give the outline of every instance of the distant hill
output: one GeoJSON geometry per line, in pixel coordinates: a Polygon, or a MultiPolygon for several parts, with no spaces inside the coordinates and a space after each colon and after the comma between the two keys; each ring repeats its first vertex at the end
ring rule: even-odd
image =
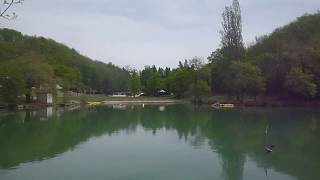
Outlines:
{"type": "Polygon", "coordinates": [[[246,55],[246,57],[258,66],[262,70],[263,75],[266,79],[267,91],[268,94],[281,96],[291,94],[289,95],[308,97],[315,95],[320,98],[320,11],[319,13],[304,16],[297,18],[297,20],[283,27],[276,29],[275,31],[268,35],[257,38],[257,43],[248,48],[246,55]]]}
{"type": "MultiPolygon", "coordinates": [[[[17,31],[8,29],[0,29],[0,67],[1,64],[14,59],[21,59],[19,60],[28,59],[40,59],[41,63],[44,63],[50,66],[53,71],[55,80],[66,89],[73,89],[77,88],[86,89],[93,89],[104,93],[108,93],[115,91],[126,90],[128,86],[129,73],[123,69],[116,66],[110,63],[106,64],[102,62],[93,60],[80,54],[74,49],[68,47],[51,39],[47,39],[42,37],[31,36],[27,36],[17,31]]],[[[19,66],[18,62],[15,66],[19,66]]]]}

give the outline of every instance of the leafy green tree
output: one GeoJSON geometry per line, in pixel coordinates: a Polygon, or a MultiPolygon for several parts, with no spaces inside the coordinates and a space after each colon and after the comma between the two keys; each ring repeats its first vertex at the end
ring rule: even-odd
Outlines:
{"type": "Polygon", "coordinates": [[[192,98],[193,96],[193,101],[196,103],[201,103],[203,98],[204,97],[210,94],[210,88],[207,82],[203,80],[197,80],[191,84],[189,88],[188,93],[192,98]]]}
{"type": "Polygon", "coordinates": [[[224,83],[225,88],[227,91],[229,95],[233,95],[237,97],[237,99],[241,99],[244,95],[248,95],[257,96],[257,95],[265,92],[265,81],[260,70],[257,66],[251,65],[252,64],[236,61],[231,64],[231,65],[227,72],[227,77],[224,83]]]}
{"type": "Polygon", "coordinates": [[[224,58],[229,61],[236,60],[240,59],[243,53],[244,49],[242,34],[242,21],[240,5],[238,0],[233,0],[233,2],[231,6],[227,6],[224,11],[222,15],[223,20],[222,23],[222,29],[220,32],[222,37],[221,40],[222,50],[224,58]]]}
{"type": "Polygon", "coordinates": [[[213,94],[217,94],[225,92],[222,85],[225,78],[226,72],[227,67],[228,69],[229,63],[226,63],[228,62],[224,60],[223,55],[221,49],[217,49],[208,57],[209,63],[209,65],[207,65],[211,68],[210,73],[211,71],[211,76],[210,81],[211,79],[210,85],[211,83],[211,89],[213,93],[213,94]]]}
{"type": "Polygon", "coordinates": [[[191,59],[188,64],[189,64],[190,70],[192,77],[192,83],[190,84],[188,92],[189,96],[193,97],[194,102],[197,103],[202,103],[202,98],[205,96],[209,95],[211,92],[210,87],[208,84],[210,81],[210,68],[209,66],[205,66],[204,62],[202,59],[198,57],[195,57],[191,59]]]}
{"type": "Polygon", "coordinates": [[[212,70],[210,64],[207,64],[205,65],[199,70],[198,75],[199,79],[203,80],[210,86],[211,81],[212,83],[211,74],[212,74],[211,71],[212,70]]]}
{"type": "MultiPolygon", "coordinates": [[[[26,101],[29,102],[31,101],[31,98],[32,88],[36,87],[35,88],[39,91],[45,92],[49,92],[55,94],[56,94],[56,88],[55,90],[56,83],[53,70],[50,65],[47,64],[42,61],[40,56],[32,55],[31,56],[21,57],[14,61],[21,61],[21,66],[22,64],[20,71],[23,75],[25,84],[25,89],[26,101]]],[[[19,64],[19,62],[16,63],[19,64]]]]}
{"type": "Polygon", "coordinates": [[[158,95],[158,91],[165,88],[166,84],[165,81],[165,77],[164,77],[160,74],[155,66],[150,67],[148,66],[147,66],[142,70],[141,75],[141,83],[143,87],[143,91],[152,96],[156,96],[158,95]]]}
{"type": "Polygon", "coordinates": [[[1,72],[2,76],[8,77],[3,86],[3,91],[2,93],[4,97],[7,96],[10,100],[5,98],[7,102],[11,101],[11,103],[16,103],[16,99],[14,98],[24,93],[26,97],[26,101],[30,103],[31,97],[31,93],[33,92],[33,88],[37,88],[37,91],[48,92],[55,94],[55,82],[54,75],[53,71],[50,66],[42,61],[41,57],[33,54],[29,56],[24,56],[1,63],[2,68],[0,72],[1,72]],[[12,91],[12,94],[9,92],[12,91]]]}
{"type": "Polygon", "coordinates": [[[130,90],[131,92],[134,96],[138,94],[141,89],[141,85],[140,78],[137,72],[135,71],[134,71],[131,76],[130,81],[130,86],[129,84],[130,90]]]}
{"type": "Polygon", "coordinates": [[[7,29],[0,29],[0,63],[21,57],[33,56],[31,54],[37,54],[37,56],[41,56],[41,62],[42,62],[50,66],[53,70],[56,81],[66,90],[75,90],[79,91],[83,90],[92,91],[92,90],[107,94],[116,91],[124,91],[128,89],[130,76],[129,72],[110,63],[107,64],[99,61],[95,61],[78,53],[75,49],[70,48],[60,43],[55,42],[54,40],[48,39],[42,37],[28,36],[23,35],[19,32],[7,29]]]}
{"type": "Polygon", "coordinates": [[[299,93],[295,92],[292,92],[288,86],[296,87],[291,89],[298,89],[298,79],[304,79],[317,85],[316,94],[314,97],[320,98],[319,88],[320,82],[320,65],[319,61],[320,55],[319,47],[320,33],[320,12],[313,14],[308,14],[298,18],[297,20],[287,25],[277,29],[275,31],[268,35],[257,38],[256,43],[250,46],[247,51],[246,56],[250,57],[254,62],[261,69],[262,73],[266,80],[267,94],[271,96],[284,97],[289,93],[291,98],[297,98],[314,96],[313,95],[312,85],[309,84],[305,90],[299,90],[299,93]],[[294,81],[293,75],[299,76],[294,81]],[[301,71],[296,69],[297,67],[301,68],[301,71]],[[310,76],[314,76],[311,79],[310,76]]]}
{"type": "Polygon", "coordinates": [[[1,68],[1,72],[7,74],[5,75],[0,75],[0,100],[1,100],[6,103],[10,106],[13,106],[17,104],[18,102],[18,96],[22,95],[24,92],[24,84],[22,80],[22,77],[17,74],[13,72],[4,72],[1,68]]]}
{"type": "Polygon", "coordinates": [[[75,68],[70,67],[61,65],[60,66],[58,65],[54,70],[54,74],[59,77],[58,79],[58,83],[63,87],[66,89],[76,88],[82,86],[81,79],[81,74],[79,70],[75,68]]]}
{"type": "Polygon", "coordinates": [[[226,72],[233,60],[240,60],[244,53],[245,49],[243,44],[242,31],[242,21],[240,5],[238,0],[233,0],[232,6],[227,6],[224,11],[222,15],[222,30],[220,31],[221,37],[221,47],[213,52],[208,58],[211,68],[211,89],[213,93],[222,93],[226,91],[222,85],[226,78],[226,72]]]}
{"type": "Polygon", "coordinates": [[[200,102],[203,96],[210,94],[210,86],[207,85],[211,82],[210,76],[211,70],[210,66],[205,64],[201,58],[195,57],[189,60],[187,60],[183,63],[179,61],[179,67],[171,71],[166,81],[168,85],[169,89],[175,96],[177,98],[193,97],[195,102],[200,102]]]}
{"type": "Polygon", "coordinates": [[[146,87],[145,85],[146,91],[147,93],[154,96],[157,96],[159,90],[161,89],[162,85],[161,77],[159,73],[153,71],[150,75],[150,76],[147,80],[146,87]]]}
{"type": "Polygon", "coordinates": [[[312,74],[304,73],[301,68],[297,67],[293,67],[289,72],[286,77],[285,87],[287,88],[287,89],[291,94],[305,98],[312,98],[316,95],[317,91],[317,86],[315,82],[314,81],[314,77],[312,74]]]}
{"type": "Polygon", "coordinates": [[[178,68],[173,70],[168,78],[169,88],[170,92],[174,93],[175,97],[178,98],[184,98],[189,88],[193,81],[192,75],[188,69],[184,68],[178,68]]]}

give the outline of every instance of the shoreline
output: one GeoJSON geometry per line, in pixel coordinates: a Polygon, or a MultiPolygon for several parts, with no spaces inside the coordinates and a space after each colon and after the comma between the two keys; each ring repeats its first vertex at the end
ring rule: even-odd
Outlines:
{"type": "Polygon", "coordinates": [[[103,101],[102,103],[106,105],[110,105],[125,104],[139,104],[137,105],[144,104],[187,104],[191,102],[180,100],[133,100],[129,101],[131,100],[116,101],[112,100],[114,101],[103,101]]]}
{"type": "MultiPolygon", "coordinates": [[[[38,109],[48,107],[59,108],[81,106],[86,106],[109,105],[162,105],[185,104],[194,104],[191,99],[174,99],[171,97],[154,97],[124,98],[118,98],[103,96],[87,96],[87,99],[84,101],[79,97],[74,96],[66,103],[59,101],[53,104],[48,105],[48,104],[35,103],[27,104],[23,103],[19,104],[14,108],[10,109],[10,108],[4,106],[0,108],[0,112],[8,110],[27,110],[38,109]]],[[[273,99],[255,99],[245,99],[241,101],[237,100],[228,100],[224,98],[212,98],[208,99],[205,99],[202,103],[197,105],[207,105],[211,106],[216,103],[227,104],[232,104],[236,107],[258,107],[262,108],[267,107],[304,107],[320,107],[320,100],[307,100],[273,99]]]]}
{"type": "Polygon", "coordinates": [[[245,100],[241,101],[233,100],[209,100],[211,101],[207,101],[203,102],[203,104],[210,105],[212,105],[216,103],[229,104],[233,104],[237,107],[262,107],[260,108],[267,107],[289,107],[287,108],[294,107],[320,107],[320,101],[318,100],[309,101],[307,100],[262,100],[245,100]]]}
{"type": "Polygon", "coordinates": [[[152,98],[146,97],[148,98],[139,98],[135,99],[127,98],[103,98],[98,99],[94,98],[93,99],[89,99],[86,101],[80,101],[82,100],[75,98],[71,98],[67,103],[61,102],[57,102],[52,104],[34,103],[25,104],[27,103],[21,103],[17,104],[14,108],[10,108],[9,106],[5,106],[1,108],[0,107],[0,112],[3,111],[27,110],[29,110],[47,108],[45,107],[62,108],[83,107],[88,106],[88,107],[92,106],[103,105],[145,105],[143,104],[150,105],[164,105],[183,104],[187,104],[192,103],[186,100],[180,100],[162,97],[150,97],[152,98]]]}

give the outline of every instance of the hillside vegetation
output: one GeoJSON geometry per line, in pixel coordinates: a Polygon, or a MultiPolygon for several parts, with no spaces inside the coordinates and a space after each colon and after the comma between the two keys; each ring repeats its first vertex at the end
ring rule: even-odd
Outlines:
{"type": "Polygon", "coordinates": [[[240,4],[235,0],[232,6],[226,8],[223,14],[223,29],[220,48],[216,49],[208,58],[209,63],[205,63],[201,58],[196,57],[189,60],[180,61],[177,68],[158,68],[154,66],[146,66],[141,72],[134,69],[125,70],[111,64],[107,64],[93,60],[80,54],[75,50],[49,39],[26,36],[17,31],[6,29],[0,29],[0,79],[1,85],[0,92],[3,101],[14,103],[18,96],[25,94],[27,98],[33,91],[32,87],[37,87],[42,91],[55,93],[55,87],[58,83],[66,90],[93,90],[106,94],[116,91],[124,91],[130,89],[133,94],[138,94],[142,91],[146,94],[152,96],[159,96],[159,92],[163,92],[167,95],[173,93],[176,98],[191,98],[196,102],[201,103],[203,98],[212,95],[227,96],[231,100],[242,100],[248,97],[274,97],[278,99],[303,101],[320,99],[320,12],[303,16],[291,23],[274,31],[268,35],[257,38],[256,42],[248,47],[244,46],[242,38],[240,4]]]}
{"type": "Polygon", "coordinates": [[[320,13],[298,17],[297,20],[283,27],[277,29],[270,34],[257,38],[256,43],[247,48],[243,48],[243,52],[241,56],[237,58],[228,58],[228,54],[230,49],[228,46],[223,46],[215,51],[209,58],[212,69],[212,78],[213,80],[211,85],[214,93],[220,93],[232,95],[239,97],[247,95],[252,95],[254,96],[264,94],[274,97],[296,99],[314,99],[320,97],[320,13]]]}
{"type": "Polygon", "coordinates": [[[281,28],[279,28],[269,35],[257,39],[257,43],[248,49],[247,59],[252,61],[261,69],[262,73],[266,80],[267,93],[274,95],[287,95],[303,97],[320,97],[320,13],[312,15],[306,15],[299,18],[295,21],[281,28]]]}
{"type": "Polygon", "coordinates": [[[9,89],[16,87],[17,92],[8,91],[8,95],[10,94],[14,96],[26,91],[29,91],[31,86],[47,85],[46,90],[50,89],[57,84],[61,85],[66,90],[72,89],[75,90],[94,90],[103,93],[109,93],[115,91],[126,90],[128,87],[129,73],[126,71],[110,63],[106,64],[102,62],[93,60],[80,54],[75,50],[53,40],[40,37],[22,35],[21,33],[13,30],[5,29],[0,29],[0,75],[2,84],[6,84],[9,89]]]}

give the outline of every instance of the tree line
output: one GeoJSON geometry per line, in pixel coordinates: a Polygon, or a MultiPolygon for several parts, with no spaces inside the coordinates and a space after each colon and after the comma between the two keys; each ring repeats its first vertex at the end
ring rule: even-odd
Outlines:
{"type": "Polygon", "coordinates": [[[241,9],[238,0],[233,0],[232,4],[224,9],[222,16],[221,42],[219,47],[211,53],[206,62],[201,58],[197,57],[188,60],[180,61],[177,68],[164,68],[153,66],[146,66],[140,71],[128,68],[121,68],[114,65],[93,60],[80,54],[75,50],[53,40],[40,37],[23,35],[19,32],[7,29],[0,29],[0,101],[15,103],[20,95],[24,94],[27,101],[34,90],[56,93],[56,84],[63,86],[63,90],[70,90],[78,92],[93,92],[107,94],[117,91],[130,91],[134,96],[142,92],[149,96],[158,96],[163,92],[168,95],[172,95],[176,98],[191,98],[196,102],[201,102],[205,96],[218,95],[223,95],[239,100],[248,97],[268,96],[287,99],[309,100],[320,99],[320,12],[313,14],[306,14],[295,21],[283,27],[277,29],[271,34],[256,38],[256,42],[246,47],[243,42],[241,9]]]}
{"type": "Polygon", "coordinates": [[[307,14],[300,17],[295,21],[283,27],[277,29],[271,34],[256,38],[256,42],[246,47],[243,42],[242,33],[242,21],[240,4],[238,0],[233,0],[232,5],[225,8],[222,14],[222,21],[221,40],[220,47],[211,53],[206,64],[199,58],[194,58],[183,63],[179,62],[179,67],[171,70],[168,68],[164,69],[153,67],[147,67],[140,72],[141,85],[141,89],[150,94],[155,95],[156,90],[163,89],[173,93],[177,98],[194,97],[194,101],[201,101],[201,98],[208,95],[226,95],[231,98],[235,98],[241,100],[246,97],[268,96],[283,99],[308,100],[320,99],[320,12],[313,14],[307,14]]]}
{"type": "Polygon", "coordinates": [[[295,21],[283,27],[276,29],[273,33],[257,38],[255,43],[247,47],[243,46],[240,30],[236,30],[241,19],[241,14],[237,14],[237,11],[239,3],[235,0],[232,7],[227,7],[223,15],[223,21],[222,46],[213,52],[209,58],[213,80],[211,85],[214,93],[225,93],[240,98],[244,96],[250,96],[265,95],[280,98],[305,100],[316,99],[320,97],[320,68],[320,12],[313,14],[307,14],[299,18],[295,21]]]}
{"type": "Polygon", "coordinates": [[[21,33],[13,30],[5,29],[0,29],[0,91],[2,101],[14,104],[18,100],[18,96],[25,95],[27,101],[31,93],[34,89],[42,91],[56,93],[56,85],[62,86],[64,90],[71,90],[77,92],[91,92],[108,94],[114,91],[124,91],[128,89],[129,73],[124,69],[116,66],[110,63],[106,64],[102,62],[93,60],[80,54],[75,50],[53,40],[40,37],[22,35],[21,33]]]}
{"type": "Polygon", "coordinates": [[[179,61],[179,66],[172,69],[168,67],[164,68],[156,68],[156,66],[146,66],[142,71],[138,72],[133,70],[130,81],[130,89],[133,93],[141,91],[148,95],[155,96],[164,95],[159,92],[164,90],[166,94],[173,94],[175,98],[180,98],[193,97],[195,101],[200,101],[203,96],[210,94],[210,70],[205,64],[201,58],[195,57],[189,60],[185,60],[183,63],[179,61]]]}

